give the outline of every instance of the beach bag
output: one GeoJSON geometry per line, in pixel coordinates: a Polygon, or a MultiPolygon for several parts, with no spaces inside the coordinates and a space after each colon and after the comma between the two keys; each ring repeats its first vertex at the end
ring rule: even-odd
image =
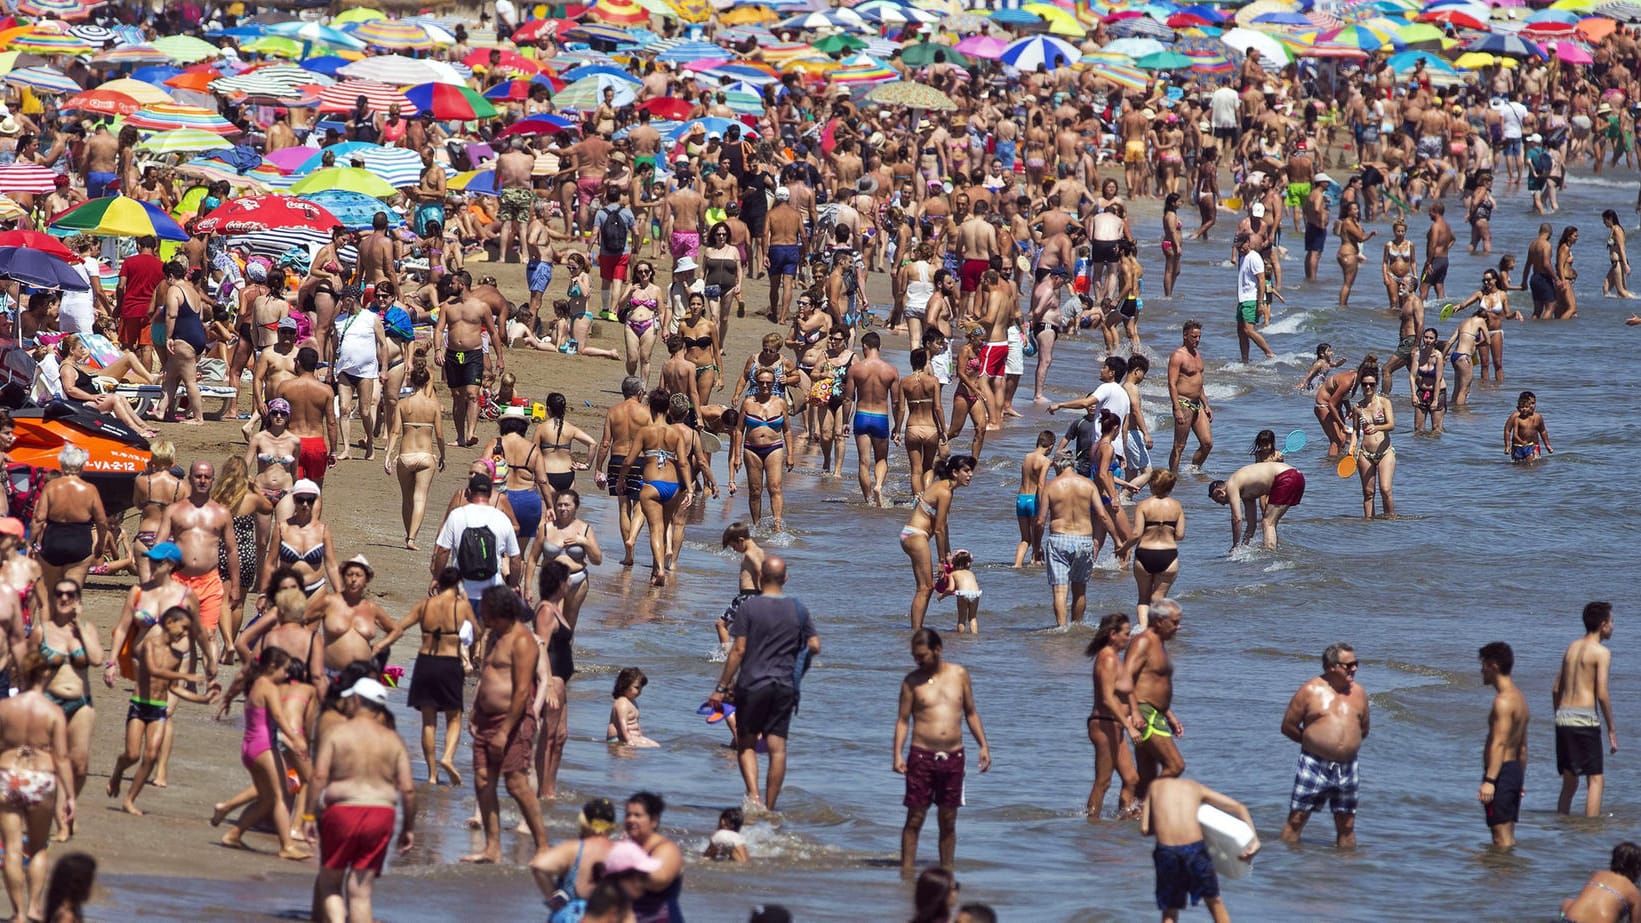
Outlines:
{"type": "Polygon", "coordinates": [[[456,564],[464,580],[479,581],[493,579],[498,571],[496,539],[491,529],[485,526],[468,526],[461,532],[456,549],[456,564]]]}
{"type": "Polygon", "coordinates": [[[13,463],[5,467],[5,491],[8,504],[9,515],[20,520],[26,526],[30,524],[36,503],[47,480],[47,473],[45,469],[21,463],[13,463]]]}

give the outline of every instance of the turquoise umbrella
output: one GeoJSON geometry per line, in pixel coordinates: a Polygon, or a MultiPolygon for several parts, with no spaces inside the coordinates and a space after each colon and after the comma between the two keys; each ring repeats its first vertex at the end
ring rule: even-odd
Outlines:
{"type": "Polygon", "coordinates": [[[1135,64],[1140,68],[1148,70],[1187,70],[1196,63],[1195,59],[1175,51],[1164,51],[1144,56],[1136,60],[1135,64]]]}

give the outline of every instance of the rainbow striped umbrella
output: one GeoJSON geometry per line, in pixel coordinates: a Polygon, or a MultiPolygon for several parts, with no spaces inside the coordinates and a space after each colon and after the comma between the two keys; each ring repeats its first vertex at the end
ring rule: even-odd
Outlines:
{"type": "Polygon", "coordinates": [[[25,86],[40,92],[50,94],[76,93],[81,90],[79,84],[55,68],[41,66],[15,70],[3,77],[6,82],[18,86],[25,86]]]}
{"type": "Polygon", "coordinates": [[[13,193],[49,193],[54,191],[57,174],[46,166],[15,162],[11,164],[0,165],[0,192],[13,193]]]}
{"type": "Polygon", "coordinates": [[[221,56],[222,52],[218,47],[202,39],[187,35],[172,35],[159,37],[151,43],[152,47],[164,54],[168,59],[182,63],[191,63],[221,56]]]}
{"type": "Polygon", "coordinates": [[[164,240],[183,241],[188,239],[187,233],[169,216],[157,207],[146,202],[125,196],[112,196],[88,201],[58,216],[51,225],[52,230],[73,231],[97,236],[136,237],[152,235],[164,240]]]}
{"type": "Polygon", "coordinates": [[[80,38],[72,35],[43,31],[36,27],[34,31],[14,37],[6,44],[10,50],[29,51],[42,54],[79,55],[91,54],[93,50],[91,44],[80,38]]]}
{"type": "Polygon", "coordinates": [[[28,217],[28,212],[8,196],[0,195],[0,221],[12,221],[21,220],[28,217]]]}
{"type": "Polygon", "coordinates": [[[90,6],[81,0],[23,0],[17,6],[17,12],[30,17],[39,18],[52,17],[66,21],[78,21],[88,18],[91,13],[90,6]]]}
{"type": "Polygon", "coordinates": [[[442,121],[463,121],[493,118],[498,114],[496,108],[480,94],[468,87],[441,83],[426,83],[406,89],[404,94],[420,113],[432,113],[435,118],[442,121]]]}
{"type": "Polygon", "coordinates": [[[1095,77],[1131,92],[1143,91],[1149,83],[1150,78],[1145,72],[1137,68],[1117,63],[1092,55],[1083,55],[1081,61],[1095,77]]]}
{"type": "Polygon", "coordinates": [[[139,129],[161,131],[182,128],[193,128],[222,135],[238,134],[240,129],[217,113],[203,108],[173,103],[154,105],[127,117],[125,123],[139,129]]]}
{"type": "Polygon", "coordinates": [[[371,46],[394,50],[432,50],[436,43],[425,29],[417,25],[397,20],[375,19],[361,24],[350,30],[354,38],[371,46]]]}
{"type": "Polygon", "coordinates": [[[372,113],[385,113],[396,104],[404,114],[412,113],[416,108],[401,90],[387,84],[364,80],[347,80],[322,89],[319,98],[319,112],[324,113],[349,113],[355,110],[359,97],[365,97],[367,110],[372,113]]]}
{"type": "Polygon", "coordinates": [[[170,153],[185,153],[234,148],[233,143],[226,140],[219,134],[195,128],[179,128],[155,133],[146,139],[137,143],[135,148],[161,154],[170,153]]]}
{"type": "Polygon", "coordinates": [[[616,25],[640,25],[648,23],[651,13],[633,0],[595,0],[584,15],[591,20],[616,25]]]}
{"type": "Polygon", "coordinates": [[[843,66],[832,72],[829,79],[832,84],[851,85],[900,80],[901,76],[897,71],[866,55],[860,55],[844,61],[843,66]]]}
{"type": "Polygon", "coordinates": [[[120,78],[103,82],[95,90],[121,93],[145,105],[168,104],[175,102],[166,92],[147,82],[130,78],[120,78]]]}
{"type": "Polygon", "coordinates": [[[127,64],[161,64],[171,60],[162,52],[150,45],[139,44],[121,46],[101,51],[94,55],[90,62],[92,66],[115,66],[127,64]]]}

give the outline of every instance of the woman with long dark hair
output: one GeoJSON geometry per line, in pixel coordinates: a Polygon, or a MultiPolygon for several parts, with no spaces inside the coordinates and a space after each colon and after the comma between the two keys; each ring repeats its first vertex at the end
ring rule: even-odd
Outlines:
{"type": "Polygon", "coordinates": [[[948,518],[954,490],[969,485],[977,465],[977,459],[970,455],[954,455],[937,462],[934,467],[932,483],[915,497],[912,515],[900,534],[900,546],[912,563],[916,585],[910,608],[910,620],[914,631],[921,628],[934,587],[936,566],[947,562],[952,548],[948,533],[948,518]]]}
{"type": "Polygon", "coordinates": [[[1112,613],[1103,617],[1094,636],[1085,649],[1085,654],[1093,660],[1093,682],[1094,704],[1087,721],[1088,736],[1095,749],[1095,779],[1088,798],[1086,811],[1090,819],[1099,819],[1114,769],[1120,777],[1119,817],[1133,816],[1138,807],[1136,796],[1138,770],[1127,740],[1139,733],[1131,725],[1128,698],[1133,690],[1133,684],[1121,658],[1131,634],[1131,622],[1124,613],[1112,613]]]}

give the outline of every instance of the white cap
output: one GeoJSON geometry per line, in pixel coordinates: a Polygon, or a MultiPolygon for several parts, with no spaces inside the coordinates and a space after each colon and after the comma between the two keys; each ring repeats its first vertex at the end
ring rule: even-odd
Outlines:
{"type": "Polygon", "coordinates": [[[1334,184],[1335,182],[1329,175],[1324,172],[1315,173],[1314,182],[1322,184],[1334,184]]]}
{"type": "Polygon", "coordinates": [[[289,492],[292,496],[309,496],[318,497],[321,492],[319,486],[313,480],[304,478],[296,482],[292,487],[289,492]]]}
{"type": "Polygon", "coordinates": [[[387,706],[388,698],[387,688],[379,682],[368,677],[361,677],[349,689],[341,693],[342,698],[356,697],[383,707],[387,706]]]}
{"type": "Polygon", "coordinates": [[[791,195],[789,188],[784,186],[776,187],[775,196],[778,201],[786,201],[790,199],[791,195]]]}
{"type": "Polygon", "coordinates": [[[1249,207],[1250,215],[1257,218],[1265,216],[1265,208],[1262,202],[1255,202],[1249,207]]]}
{"type": "Polygon", "coordinates": [[[1543,138],[1540,134],[1535,132],[1527,136],[1526,140],[1529,142],[1536,143],[1542,142],[1543,138]]]}

